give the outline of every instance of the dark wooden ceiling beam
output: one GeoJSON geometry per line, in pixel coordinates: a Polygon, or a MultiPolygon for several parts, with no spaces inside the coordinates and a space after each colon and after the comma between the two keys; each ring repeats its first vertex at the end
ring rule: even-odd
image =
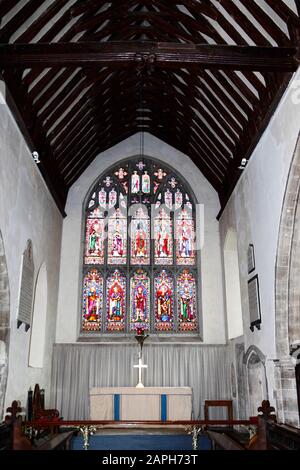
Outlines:
{"type": "MultiPolygon", "coordinates": [[[[63,30],[70,19],[70,8],[63,13],[41,37],[37,43],[48,43],[52,42],[59,33],[63,30]]],[[[75,22],[61,37],[58,42],[66,42],[71,41],[74,37],[75,33],[74,28],[77,23],[75,22]]],[[[40,69],[31,70],[23,80],[28,86],[37,78],[40,73],[40,69]]],[[[43,78],[43,79],[47,78],[48,82],[53,78],[52,71],[51,69],[43,78]]],[[[93,15],[94,11],[95,10],[91,9],[82,17],[93,15]]],[[[31,29],[31,27],[27,28],[29,34],[31,29]]],[[[79,0],[76,2],[81,4],[83,3],[79,0]]],[[[37,85],[39,85],[39,81],[38,84],[34,86],[34,92],[37,85]]],[[[85,40],[85,35],[80,39],[85,40]]]]}
{"type": "Polygon", "coordinates": [[[297,48],[237,46],[163,43],[122,42],[108,43],[62,43],[40,44],[0,44],[0,67],[27,68],[38,67],[40,68],[62,66],[76,67],[83,66],[87,67],[98,66],[130,67],[133,63],[146,62],[155,63],[155,67],[172,68],[217,68],[237,70],[245,70],[283,72],[294,72],[298,66],[298,62],[296,58],[297,48]]]}

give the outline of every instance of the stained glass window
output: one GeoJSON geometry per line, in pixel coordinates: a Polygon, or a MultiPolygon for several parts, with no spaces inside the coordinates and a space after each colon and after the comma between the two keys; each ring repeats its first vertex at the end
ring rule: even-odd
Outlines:
{"type": "Polygon", "coordinates": [[[133,331],[137,330],[137,328],[141,328],[148,332],[150,325],[150,279],[147,273],[142,270],[137,270],[132,276],[130,282],[130,290],[131,294],[130,301],[130,330],[133,331]]]}
{"type": "Polygon", "coordinates": [[[101,176],[90,192],[87,199],[84,225],[82,317],[81,330],[84,334],[132,335],[139,327],[159,336],[172,335],[199,335],[199,305],[197,293],[200,285],[198,271],[199,254],[196,250],[195,229],[195,200],[191,191],[178,174],[163,164],[143,157],[122,162],[101,176]]]}
{"type": "Polygon", "coordinates": [[[96,269],[93,269],[87,273],[84,278],[83,289],[82,324],[82,331],[100,331],[102,322],[103,300],[103,278],[96,269]]]}

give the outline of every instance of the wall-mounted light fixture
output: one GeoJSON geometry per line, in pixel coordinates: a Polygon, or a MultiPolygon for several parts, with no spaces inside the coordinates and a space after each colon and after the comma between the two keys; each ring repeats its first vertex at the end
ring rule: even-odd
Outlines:
{"type": "Polygon", "coordinates": [[[240,166],[239,165],[238,169],[243,170],[244,170],[248,162],[249,161],[245,158],[244,157],[241,161],[240,166]]]}
{"type": "Polygon", "coordinates": [[[32,154],[34,160],[36,164],[40,163],[39,156],[39,155],[37,151],[33,151],[32,154]]]}

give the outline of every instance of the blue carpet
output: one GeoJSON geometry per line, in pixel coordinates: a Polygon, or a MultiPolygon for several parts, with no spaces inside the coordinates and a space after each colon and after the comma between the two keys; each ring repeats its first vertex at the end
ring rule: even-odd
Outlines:
{"type": "MultiPolygon", "coordinates": [[[[192,438],[188,435],[99,435],[97,436],[91,436],[89,450],[175,450],[192,450],[192,438]]],[[[83,450],[83,440],[81,436],[77,436],[72,439],[71,450],[83,450]]],[[[199,450],[211,450],[211,444],[209,439],[202,435],[199,439],[199,450]]]]}

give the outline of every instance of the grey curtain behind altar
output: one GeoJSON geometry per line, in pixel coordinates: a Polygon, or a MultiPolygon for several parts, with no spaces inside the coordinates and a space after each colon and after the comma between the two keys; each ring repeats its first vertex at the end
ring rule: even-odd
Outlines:
{"type": "MultiPolygon", "coordinates": [[[[57,408],[64,419],[89,419],[89,391],[92,387],[135,386],[137,382],[137,369],[133,369],[133,365],[138,362],[138,350],[137,345],[125,344],[55,344],[53,354],[51,389],[51,407],[57,408]]],[[[143,374],[143,382],[145,386],[190,386],[193,390],[193,419],[203,418],[205,399],[231,399],[230,374],[230,355],[227,346],[202,346],[190,344],[145,344],[143,350],[144,363],[149,366],[143,374]]],[[[217,418],[226,418],[222,409],[210,417],[217,418]]]]}

